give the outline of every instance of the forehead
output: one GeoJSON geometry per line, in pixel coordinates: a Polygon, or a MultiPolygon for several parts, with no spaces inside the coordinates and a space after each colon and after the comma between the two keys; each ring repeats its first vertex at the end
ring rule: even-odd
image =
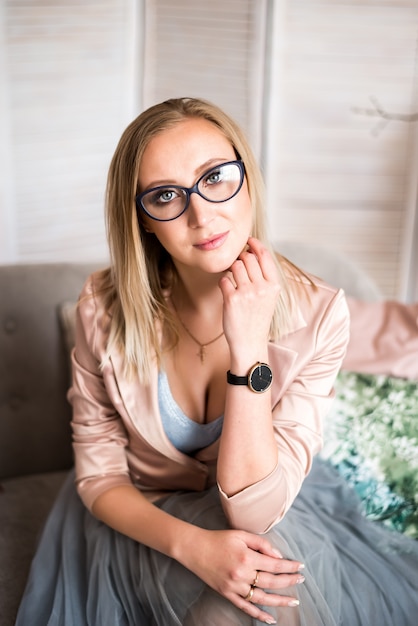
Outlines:
{"type": "Polygon", "coordinates": [[[203,135],[207,140],[216,144],[220,142],[225,144],[231,144],[224,132],[214,123],[206,119],[197,117],[189,117],[178,121],[174,125],[169,128],[161,130],[150,142],[148,145],[168,142],[169,143],[175,142],[180,145],[184,143],[193,143],[199,141],[203,135]]]}
{"type": "Polygon", "coordinates": [[[214,124],[205,119],[195,118],[189,118],[179,122],[174,126],[161,132],[151,139],[143,154],[139,174],[140,179],[162,175],[168,176],[191,170],[195,173],[205,164],[212,160],[230,160],[235,158],[235,152],[231,143],[220,129],[214,124]]]}

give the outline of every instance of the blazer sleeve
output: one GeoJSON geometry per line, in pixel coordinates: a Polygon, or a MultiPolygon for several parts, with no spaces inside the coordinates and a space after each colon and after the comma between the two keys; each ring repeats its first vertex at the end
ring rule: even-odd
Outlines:
{"type": "Polygon", "coordinates": [[[295,371],[282,396],[274,402],[272,414],[278,451],[278,460],[275,469],[262,480],[229,497],[219,488],[222,505],[229,522],[233,527],[257,533],[264,533],[268,531],[283,518],[293,502],[300,489],[304,479],[310,471],[314,455],[318,453],[322,446],[322,420],[329,410],[334,396],[333,385],[345,353],[349,335],[349,317],[347,305],[342,291],[338,291],[333,298],[314,327],[304,331],[304,337],[308,331],[310,335],[310,342],[313,346],[312,355],[307,362],[302,359],[299,371],[295,371]]]}
{"type": "Polygon", "coordinates": [[[72,385],[68,394],[68,398],[73,408],[72,427],[77,489],[80,497],[90,511],[94,501],[99,494],[114,486],[131,483],[129,475],[126,451],[128,440],[126,429],[114,405],[110,400],[108,386],[113,377],[108,375],[105,379],[101,363],[105,350],[104,341],[108,334],[104,327],[110,323],[110,318],[104,310],[98,311],[98,305],[94,292],[92,279],[86,283],[78,303],[76,321],[76,336],[75,347],[72,354],[72,385]]]}

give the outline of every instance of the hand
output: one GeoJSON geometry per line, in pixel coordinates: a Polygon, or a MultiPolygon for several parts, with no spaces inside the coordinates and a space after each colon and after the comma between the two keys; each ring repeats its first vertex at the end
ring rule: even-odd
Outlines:
{"type": "MultiPolygon", "coordinates": [[[[276,263],[269,252],[256,238],[249,238],[248,243],[248,249],[242,252],[236,261],[232,264],[229,274],[222,277],[219,284],[224,299],[223,320],[224,332],[230,348],[231,358],[231,366],[243,364],[250,365],[260,357],[260,349],[266,350],[272,318],[280,290],[280,286],[276,263]]],[[[246,373],[233,370],[237,374],[246,373]]]]}
{"type": "Polygon", "coordinates": [[[285,560],[272,548],[268,540],[258,535],[236,530],[214,531],[198,529],[197,543],[198,549],[188,553],[187,558],[182,559],[183,563],[210,587],[253,618],[268,623],[274,623],[270,615],[259,608],[257,604],[269,606],[296,606],[294,597],[281,595],[273,592],[267,593],[263,590],[279,590],[303,582],[304,578],[299,571],[303,566],[300,562],[285,560]],[[250,598],[246,598],[257,576],[257,583],[250,598]]]}

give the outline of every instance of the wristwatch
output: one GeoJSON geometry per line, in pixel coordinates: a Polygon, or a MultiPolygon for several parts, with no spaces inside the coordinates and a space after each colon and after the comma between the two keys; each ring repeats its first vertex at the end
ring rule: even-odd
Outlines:
{"type": "Polygon", "coordinates": [[[272,383],[273,377],[272,371],[268,364],[259,362],[252,366],[247,376],[237,376],[233,374],[228,370],[227,375],[227,383],[234,385],[244,385],[249,387],[249,389],[256,393],[263,393],[269,389],[272,383]]]}

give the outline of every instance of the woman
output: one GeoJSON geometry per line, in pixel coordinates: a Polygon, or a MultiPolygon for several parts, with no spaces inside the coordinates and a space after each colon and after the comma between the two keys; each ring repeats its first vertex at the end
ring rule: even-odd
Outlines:
{"type": "Polygon", "coordinates": [[[111,163],[107,191],[107,215],[111,269],[92,275],[87,282],[79,300],[71,391],[76,484],[81,503],[70,480],[63,490],[50,517],[33,568],[17,624],[184,625],[293,624],[406,624],[404,617],[416,600],[410,599],[416,553],[410,543],[367,525],[355,511],[357,504],[350,491],[325,467],[319,466],[306,478],[322,442],[321,421],[332,400],[332,387],[348,342],[348,317],[344,294],[306,275],[270,250],[265,235],[261,177],[241,130],[220,110],[207,102],[188,98],[168,101],[145,110],[124,132],[111,163]],[[387,589],[371,577],[387,568],[387,589]],[[362,527],[360,540],[350,528],[351,514],[362,527]],[[385,540],[391,550],[375,549],[372,542],[385,540]],[[395,591],[395,600],[388,604],[386,590],[395,591]]]}

